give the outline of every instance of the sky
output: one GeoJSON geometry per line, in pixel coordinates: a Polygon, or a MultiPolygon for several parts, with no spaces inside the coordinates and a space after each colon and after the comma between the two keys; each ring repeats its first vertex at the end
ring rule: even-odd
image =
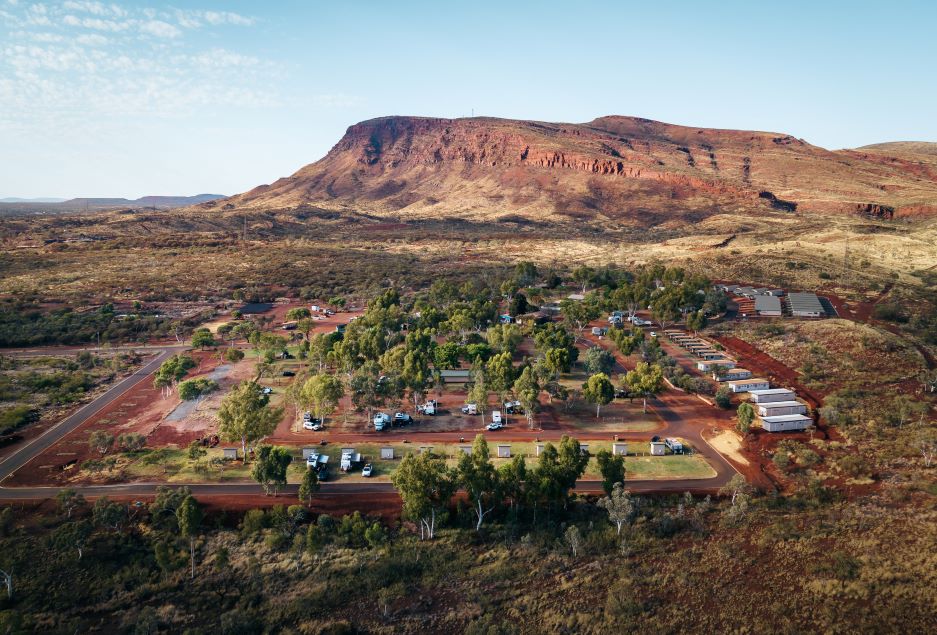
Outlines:
{"type": "Polygon", "coordinates": [[[234,194],[290,174],[323,156],[354,122],[385,115],[467,116],[474,115],[579,123],[610,114],[639,116],[684,125],[784,132],[831,149],[895,140],[937,141],[937,3],[895,1],[757,2],[692,0],[489,2],[324,1],[232,2],[129,2],[0,0],[0,196],[45,197],[234,194]]]}

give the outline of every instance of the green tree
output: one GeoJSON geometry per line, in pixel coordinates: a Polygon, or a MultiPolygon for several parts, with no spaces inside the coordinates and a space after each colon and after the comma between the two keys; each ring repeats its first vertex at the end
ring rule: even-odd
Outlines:
{"type": "Polygon", "coordinates": [[[404,457],[391,479],[402,500],[404,513],[419,523],[421,540],[434,538],[438,518],[445,510],[455,490],[456,480],[443,459],[435,456],[428,452],[415,455],[411,454],[404,457]]]}
{"type": "Polygon", "coordinates": [[[650,364],[646,362],[638,362],[634,370],[627,372],[625,380],[631,391],[642,396],[643,402],[643,412],[647,413],[647,401],[648,397],[659,395],[663,388],[663,373],[661,367],[657,364],[650,364]]]}
{"type": "Polygon", "coordinates": [[[489,389],[497,393],[502,401],[509,392],[514,383],[515,370],[513,366],[512,358],[510,352],[505,352],[492,356],[486,364],[486,376],[489,389]]]}
{"type": "Polygon", "coordinates": [[[78,556],[78,560],[81,560],[84,548],[93,531],[93,527],[92,523],[86,520],[79,520],[74,522],[67,522],[59,526],[52,534],[51,541],[55,548],[69,551],[73,549],[77,551],[78,556]]]}
{"type": "Polygon", "coordinates": [[[748,402],[744,402],[739,405],[737,412],[737,429],[743,434],[747,434],[749,431],[755,415],[755,411],[752,405],[748,402]]]}
{"type": "Polygon", "coordinates": [[[724,409],[728,409],[731,405],[731,397],[732,393],[728,386],[723,385],[716,392],[714,400],[717,406],[724,409]]]}
{"type": "Polygon", "coordinates": [[[191,345],[192,347],[201,349],[217,347],[217,343],[215,340],[213,335],[209,329],[204,327],[195,330],[192,337],[191,345]]]}
{"type": "Polygon", "coordinates": [[[498,472],[491,462],[488,445],[483,435],[478,434],[474,440],[471,453],[461,455],[457,466],[458,484],[467,492],[476,520],[476,531],[480,531],[485,516],[494,510],[500,501],[499,490],[498,472]]]}
{"type": "Polygon", "coordinates": [[[633,519],[636,509],[636,505],[629,492],[625,490],[622,482],[615,482],[607,496],[600,499],[597,503],[598,507],[606,510],[608,514],[610,522],[616,525],[617,533],[619,536],[624,525],[628,523],[633,519]]]}
{"type": "Polygon", "coordinates": [[[625,465],[624,456],[617,454],[613,455],[608,449],[602,449],[596,455],[596,459],[603,482],[603,488],[607,495],[612,495],[613,487],[616,483],[623,483],[625,479],[625,465]]]}
{"type": "Polygon", "coordinates": [[[571,357],[567,348],[552,348],[547,350],[544,356],[544,363],[547,368],[557,376],[562,373],[570,371],[571,365],[571,357]]]}
{"type": "Polygon", "coordinates": [[[155,387],[163,389],[170,389],[178,382],[183,379],[189,370],[197,366],[196,362],[188,355],[177,354],[164,361],[156,372],[154,382],[155,387]]]}
{"type": "Polygon", "coordinates": [[[257,449],[257,457],[250,476],[261,485],[267,495],[272,488],[275,497],[280,488],[286,485],[287,479],[287,470],[293,459],[289,451],[285,448],[277,446],[263,445],[257,449]]]}
{"type": "Polygon", "coordinates": [[[323,420],[333,412],[344,395],[344,385],[338,377],[324,373],[310,377],[304,384],[300,394],[300,400],[304,407],[309,406],[313,409],[316,417],[323,420]]]}
{"type": "Polygon", "coordinates": [[[97,430],[90,433],[88,442],[91,449],[99,453],[103,456],[110,450],[114,443],[114,435],[104,430],[97,430]]]}
{"type": "Polygon", "coordinates": [[[607,375],[611,373],[615,365],[615,357],[601,346],[593,346],[587,350],[584,362],[587,370],[591,374],[597,374],[602,373],[607,375]]]}
{"type": "Polygon", "coordinates": [[[238,385],[224,398],[218,412],[219,432],[223,439],[229,441],[241,440],[243,457],[247,458],[247,444],[258,440],[272,433],[283,414],[283,409],[268,407],[269,397],[263,394],[260,386],[255,381],[245,381],[238,385]]]}
{"type": "Polygon", "coordinates": [[[193,462],[196,470],[198,471],[201,459],[207,455],[207,449],[202,446],[201,442],[197,440],[193,440],[187,447],[187,458],[193,462]]]}
{"type": "Polygon", "coordinates": [[[72,513],[86,505],[86,501],[83,495],[70,488],[62,489],[57,495],[56,499],[59,511],[65,514],[66,518],[71,518],[72,513]]]}
{"type": "Polygon", "coordinates": [[[299,500],[308,505],[311,506],[314,494],[319,491],[320,487],[317,471],[309,467],[304,473],[302,481],[300,485],[298,494],[299,500]]]}
{"type": "Polygon", "coordinates": [[[288,310],[285,316],[287,320],[293,321],[297,321],[302,319],[311,317],[311,312],[309,308],[303,307],[295,307],[288,310]]]}
{"type": "Polygon", "coordinates": [[[189,495],[182,502],[179,506],[176,512],[177,522],[181,536],[189,540],[191,569],[190,578],[194,580],[195,574],[195,540],[201,530],[202,516],[202,510],[195,498],[189,495]]]}
{"type": "Polygon", "coordinates": [[[460,358],[464,353],[464,348],[455,342],[450,341],[438,346],[434,351],[434,366],[438,369],[450,369],[458,367],[460,362],[460,358]]]}
{"type": "Polygon", "coordinates": [[[523,335],[519,327],[515,324],[497,324],[489,328],[486,333],[486,338],[489,345],[496,351],[502,353],[506,352],[513,355],[519,345],[523,340],[523,335]]]}
{"type": "Polygon", "coordinates": [[[225,349],[223,356],[224,360],[230,363],[234,363],[238,362],[244,358],[244,353],[239,349],[232,347],[228,347],[230,348],[225,349]]]}
{"type": "Polygon", "coordinates": [[[529,427],[533,429],[534,417],[540,406],[539,399],[540,389],[531,367],[527,365],[514,383],[513,388],[515,394],[522,405],[529,427]]]}
{"type": "Polygon", "coordinates": [[[593,375],[583,384],[582,393],[585,400],[592,404],[596,405],[596,417],[600,417],[600,412],[601,406],[606,405],[612,401],[614,397],[614,387],[610,379],[605,373],[598,373],[593,375]]]}
{"type": "Polygon", "coordinates": [[[502,465],[498,468],[498,480],[501,490],[502,498],[510,500],[510,508],[515,513],[515,517],[526,495],[526,491],[525,487],[528,476],[524,457],[520,455],[515,455],[510,461],[502,465]]]}
{"type": "Polygon", "coordinates": [[[477,368],[471,372],[473,380],[467,395],[466,399],[468,403],[475,403],[479,413],[484,416],[487,410],[489,402],[489,394],[484,371],[482,368],[477,368]]]}

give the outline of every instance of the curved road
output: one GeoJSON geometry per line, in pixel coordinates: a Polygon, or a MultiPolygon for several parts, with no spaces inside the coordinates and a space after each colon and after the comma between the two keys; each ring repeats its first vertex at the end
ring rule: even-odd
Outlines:
{"type": "MultiPolygon", "coordinates": [[[[13,501],[40,500],[54,497],[63,488],[54,486],[14,487],[2,486],[4,480],[122,396],[135,385],[151,377],[166,357],[187,347],[182,344],[148,348],[159,352],[153,359],[130,376],[120,381],[99,397],[56,424],[0,461],[0,500],[13,501]]],[[[703,423],[699,420],[711,417],[710,413],[704,411],[704,404],[693,396],[670,389],[654,401],[653,409],[667,425],[666,433],[694,440],[700,454],[704,456],[716,472],[716,476],[705,479],[649,480],[628,480],[627,485],[631,491],[649,493],[691,492],[698,493],[713,493],[727,483],[736,472],[735,468],[702,437],[703,423]]],[[[117,484],[69,486],[90,498],[104,496],[149,497],[155,494],[156,488],[167,483],[134,482],[117,484]]],[[[247,482],[212,483],[172,483],[173,487],[187,485],[195,495],[202,497],[259,496],[265,494],[259,485],[247,482]]],[[[359,494],[390,494],[396,492],[390,482],[354,482],[350,483],[323,483],[320,495],[329,497],[359,494]]],[[[601,482],[596,480],[579,480],[576,487],[579,492],[601,492],[601,482]]],[[[51,354],[49,350],[32,349],[12,352],[21,355],[51,354]]],[[[295,496],[299,486],[291,485],[281,491],[288,496],[295,496]]],[[[623,361],[615,350],[615,357],[622,366],[623,361]]]]}

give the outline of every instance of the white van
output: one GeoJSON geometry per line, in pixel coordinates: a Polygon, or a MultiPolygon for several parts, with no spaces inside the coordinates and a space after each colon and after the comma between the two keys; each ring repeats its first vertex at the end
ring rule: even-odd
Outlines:
{"type": "Polygon", "coordinates": [[[501,411],[496,410],[492,412],[492,423],[499,424],[503,423],[502,422],[502,415],[501,411]]]}
{"type": "Polygon", "coordinates": [[[477,415],[477,404],[471,403],[463,406],[461,410],[463,414],[470,415],[477,415]]]}
{"type": "Polygon", "coordinates": [[[377,413],[373,420],[374,427],[376,431],[383,431],[387,425],[389,425],[391,420],[389,415],[385,413],[377,413]]]}

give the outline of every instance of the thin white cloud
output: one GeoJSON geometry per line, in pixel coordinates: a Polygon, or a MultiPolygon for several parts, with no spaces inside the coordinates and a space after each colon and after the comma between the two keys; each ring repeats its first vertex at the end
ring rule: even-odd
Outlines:
{"type": "Polygon", "coordinates": [[[161,38],[175,38],[181,35],[181,31],[176,27],[166,22],[159,20],[151,20],[142,23],[139,28],[141,32],[161,38]]]}

